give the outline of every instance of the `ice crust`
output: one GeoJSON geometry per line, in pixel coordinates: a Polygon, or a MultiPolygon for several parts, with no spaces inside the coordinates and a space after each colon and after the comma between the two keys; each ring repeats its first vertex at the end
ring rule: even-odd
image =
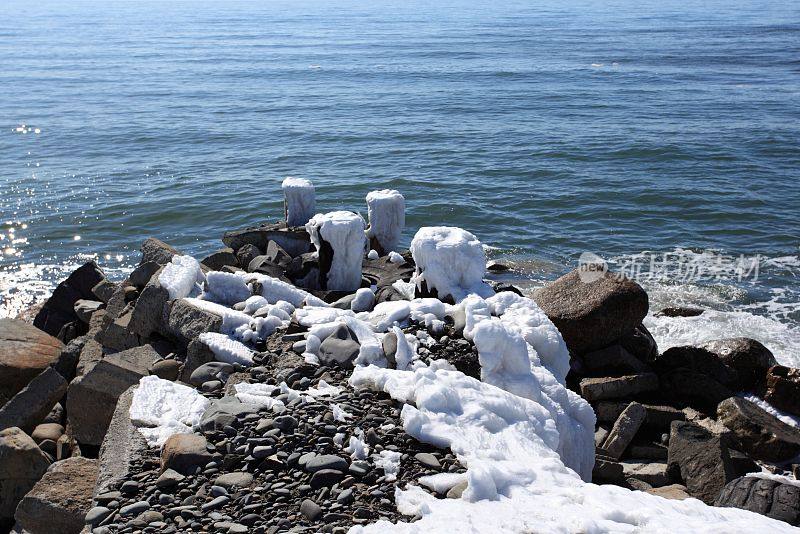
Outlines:
{"type": "Polygon", "coordinates": [[[210,404],[209,400],[192,387],[186,386],[151,375],[141,378],[138,386],[134,392],[129,412],[131,420],[145,437],[150,446],[162,446],[171,435],[181,433],[191,433],[210,404]]]}
{"type": "Polygon", "coordinates": [[[366,197],[368,209],[369,227],[366,234],[370,238],[375,238],[386,253],[393,251],[397,248],[405,225],[405,201],[403,195],[396,190],[385,189],[369,192],[366,197]]]}
{"type": "Polygon", "coordinates": [[[202,296],[203,299],[226,305],[232,305],[239,302],[245,301],[251,297],[251,291],[242,277],[236,274],[217,271],[211,271],[206,276],[206,283],[207,289],[202,296]]]}
{"type": "Polygon", "coordinates": [[[457,303],[471,293],[487,297],[494,293],[482,279],[485,273],[486,261],[484,250],[479,240],[471,233],[456,227],[421,227],[412,240],[410,249],[416,265],[416,274],[414,280],[419,289],[424,281],[430,291],[436,290],[440,299],[451,296],[457,303]]]}
{"type": "Polygon", "coordinates": [[[269,276],[257,273],[237,273],[248,282],[258,282],[261,286],[261,296],[265,298],[269,304],[276,304],[281,301],[287,302],[296,308],[302,307],[306,305],[317,306],[329,306],[322,300],[309,293],[290,284],[269,276]]]}
{"type": "Polygon", "coordinates": [[[208,347],[214,354],[217,361],[233,364],[238,363],[242,365],[249,366],[253,365],[253,351],[245,345],[233,337],[225,334],[219,333],[208,332],[200,334],[197,338],[208,347]]]}
{"type": "Polygon", "coordinates": [[[315,201],[315,189],[311,181],[302,178],[286,177],[282,183],[282,188],[285,200],[286,220],[288,226],[302,226],[306,224],[311,217],[313,217],[316,210],[315,201]]]}
{"type": "Polygon", "coordinates": [[[164,268],[159,275],[159,284],[167,290],[171,300],[187,297],[191,296],[199,292],[199,284],[206,280],[198,261],[187,255],[175,255],[170,262],[164,268]]]}
{"type": "Polygon", "coordinates": [[[325,214],[317,214],[306,224],[306,228],[318,252],[322,249],[322,241],[328,243],[334,252],[329,272],[327,274],[327,290],[335,290],[354,291],[360,287],[362,270],[362,264],[366,249],[365,223],[360,215],[346,211],[336,211],[325,214]]]}
{"type": "Polygon", "coordinates": [[[385,521],[351,529],[350,533],[507,532],[521,533],[622,532],[692,533],[741,532],[793,532],[793,526],[739,509],[710,507],[695,499],[675,501],[611,485],[600,486],[584,482],[576,472],[566,466],[555,450],[559,440],[559,432],[548,410],[538,403],[451,370],[425,368],[414,371],[389,370],[371,366],[355,368],[350,381],[355,387],[367,387],[387,392],[395,399],[414,403],[404,405],[401,415],[406,432],[421,441],[452,449],[467,469],[468,486],[460,499],[438,499],[418,486],[395,490],[398,507],[403,514],[422,516],[418,522],[393,524],[385,521]]]}

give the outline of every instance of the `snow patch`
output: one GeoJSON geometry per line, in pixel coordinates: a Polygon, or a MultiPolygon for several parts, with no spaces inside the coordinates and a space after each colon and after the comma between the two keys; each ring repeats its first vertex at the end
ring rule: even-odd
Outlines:
{"type": "Polygon", "coordinates": [[[261,286],[261,295],[267,300],[269,304],[276,304],[283,301],[296,308],[302,307],[306,305],[317,306],[329,306],[323,300],[316,297],[309,293],[290,284],[264,274],[256,273],[238,273],[238,275],[243,277],[247,282],[258,282],[261,286]]]}
{"type": "Polygon", "coordinates": [[[232,273],[217,271],[213,271],[206,274],[206,285],[207,289],[201,298],[225,305],[232,305],[242,301],[246,301],[251,295],[251,291],[242,277],[232,273]]]}
{"type": "Polygon", "coordinates": [[[186,255],[175,255],[170,262],[164,268],[159,275],[158,281],[161,286],[168,290],[170,300],[187,297],[199,293],[199,289],[198,284],[203,282],[205,278],[199,262],[190,256],[186,255]]]}
{"type": "Polygon", "coordinates": [[[194,426],[198,425],[203,414],[211,402],[193,388],[151,375],[142,377],[134,393],[129,413],[131,420],[145,437],[150,446],[162,446],[171,435],[179,433],[191,433],[194,426]]]}
{"type": "Polygon", "coordinates": [[[217,361],[233,364],[237,363],[245,366],[249,366],[253,365],[253,351],[241,342],[230,336],[219,333],[207,332],[199,335],[198,339],[207,346],[214,354],[217,361]]]}

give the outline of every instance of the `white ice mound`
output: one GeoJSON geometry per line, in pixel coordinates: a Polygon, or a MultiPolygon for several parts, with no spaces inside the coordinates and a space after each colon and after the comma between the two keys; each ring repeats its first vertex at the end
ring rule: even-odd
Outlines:
{"type": "Polygon", "coordinates": [[[315,189],[311,181],[302,178],[288,177],[282,181],[282,189],[284,193],[285,203],[285,211],[286,221],[288,226],[300,226],[305,225],[310,218],[313,217],[316,210],[315,203],[315,189]]]}
{"type": "Polygon", "coordinates": [[[410,249],[417,268],[415,279],[418,288],[424,282],[430,291],[436,290],[440,299],[450,296],[457,302],[473,292],[486,298],[494,292],[482,280],[485,273],[486,259],[483,247],[478,239],[472,234],[460,228],[441,226],[437,227],[421,227],[412,240],[410,249]]]}
{"type": "Polygon", "coordinates": [[[261,295],[267,300],[269,304],[276,304],[282,301],[289,304],[295,308],[299,308],[307,305],[316,306],[329,306],[322,300],[309,293],[290,284],[264,274],[254,273],[237,273],[247,282],[258,282],[261,286],[261,295]]]}
{"type": "Polygon", "coordinates": [[[368,208],[369,225],[367,237],[376,239],[385,253],[396,250],[405,224],[405,203],[403,195],[396,190],[384,189],[370,192],[366,197],[368,208]]]}
{"type": "Polygon", "coordinates": [[[207,290],[203,295],[203,299],[210,300],[217,303],[228,305],[232,305],[246,300],[251,297],[251,292],[245,281],[241,276],[231,273],[216,271],[207,273],[206,282],[207,290]]]}
{"type": "Polygon", "coordinates": [[[323,250],[323,241],[329,245],[333,254],[328,272],[320,275],[326,277],[327,282],[326,289],[333,290],[354,291],[359,288],[361,284],[362,264],[366,249],[365,223],[362,217],[356,213],[345,211],[337,211],[324,214],[316,214],[306,225],[306,229],[310,235],[312,241],[320,255],[320,261],[328,253],[323,250]]]}
{"type": "Polygon", "coordinates": [[[600,486],[585,482],[554,452],[559,440],[559,431],[549,411],[540,404],[451,370],[425,368],[414,371],[398,371],[370,366],[355,369],[350,380],[351,385],[386,391],[396,400],[413,402],[404,406],[401,415],[406,432],[421,441],[452,449],[466,469],[467,488],[460,499],[438,499],[418,486],[396,491],[398,510],[405,515],[420,515],[421,519],[413,523],[379,521],[366,527],[355,526],[350,532],[354,534],[421,533],[429,532],[468,533],[483,532],[536,533],[639,533],[793,532],[794,528],[785,523],[739,509],[709,507],[697,499],[671,500],[610,485],[600,486]]]}
{"type": "Polygon", "coordinates": [[[193,388],[170,381],[152,375],[141,378],[138,388],[134,392],[129,413],[132,421],[146,438],[150,446],[162,446],[171,435],[179,433],[191,433],[194,426],[198,424],[210,401],[199,393],[193,388]]]}
{"type": "Polygon", "coordinates": [[[207,346],[214,354],[217,361],[233,364],[238,363],[242,365],[249,366],[253,365],[253,351],[245,345],[233,337],[225,334],[209,332],[199,334],[198,339],[207,346]]]}
{"type": "Polygon", "coordinates": [[[170,299],[177,299],[187,297],[196,293],[198,283],[202,283],[205,279],[205,277],[198,261],[187,255],[175,255],[170,262],[167,264],[159,275],[158,283],[168,291],[170,299]]]}

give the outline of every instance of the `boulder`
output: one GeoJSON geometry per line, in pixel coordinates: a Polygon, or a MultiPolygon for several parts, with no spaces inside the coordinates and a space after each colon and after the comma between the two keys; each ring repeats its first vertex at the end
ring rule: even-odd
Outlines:
{"type": "Polygon", "coordinates": [[[57,402],[62,399],[67,390],[68,383],[53,367],[48,367],[38,375],[26,386],[4,405],[0,409],[0,429],[12,427],[18,427],[26,431],[31,431],[45,418],[57,402]]]}
{"type": "Polygon", "coordinates": [[[270,262],[284,268],[292,261],[292,256],[288,253],[279,245],[274,241],[270,240],[267,245],[265,255],[270,262]]]}
{"type": "Polygon", "coordinates": [[[168,325],[170,330],[182,344],[187,345],[202,333],[207,332],[219,332],[222,325],[222,317],[216,314],[194,306],[185,299],[179,299],[171,302],[169,312],[168,325]]]}
{"type": "Polygon", "coordinates": [[[800,369],[786,367],[784,366],[775,365],[770,368],[767,374],[766,381],[766,392],[764,397],[766,401],[776,408],[795,415],[800,415],[800,369]]]}
{"type": "MultiPolygon", "coordinates": [[[[191,377],[195,370],[207,363],[215,362],[215,356],[212,350],[204,343],[198,339],[194,339],[188,344],[187,351],[187,356],[181,372],[181,381],[191,383],[191,377]]],[[[202,383],[192,385],[200,386],[202,383]]]]}
{"type": "Polygon", "coordinates": [[[658,349],[657,344],[652,335],[643,324],[639,324],[633,331],[619,339],[618,344],[639,360],[643,362],[652,362],[658,357],[658,349]]]}
{"type": "Polygon", "coordinates": [[[655,313],[655,316],[660,317],[693,317],[701,315],[705,310],[699,308],[685,307],[667,307],[655,313]]]}
{"type": "Polygon", "coordinates": [[[4,400],[12,397],[17,393],[36,376],[58,359],[64,347],[63,343],[54,337],[25,322],[15,319],[0,319],[0,399],[4,400]]]}
{"type": "Polygon", "coordinates": [[[696,373],[706,374],[725,387],[735,392],[757,390],[762,389],[765,383],[768,369],[777,364],[772,353],[758,341],[747,338],[732,338],[712,341],[698,346],[687,346],[673,347],[664,352],[657,360],[659,365],[670,369],[685,367],[696,373]]]}
{"type": "Polygon", "coordinates": [[[744,476],[728,483],[724,488],[715,502],[715,506],[739,508],[764,515],[787,523],[796,526],[800,526],[800,486],[786,482],[753,476],[744,476]]]}
{"type": "Polygon", "coordinates": [[[590,371],[597,371],[602,372],[605,377],[619,372],[621,374],[647,372],[651,369],[635,357],[623,347],[619,343],[599,350],[586,353],[582,358],[585,368],[590,371]]]}
{"type": "Polygon", "coordinates": [[[106,278],[105,278],[92,288],[92,294],[99,300],[105,304],[107,304],[118,288],[118,284],[112,282],[106,278]]]}
{"type": "Polygon", "coordinates": [[[89,324],[91,317],[97,310],[101,309],[104,305],[102,302],[94,300],[80,299],[74,303],[74,311],[79,320],[85,324],[89,324]]]}
{"type": "Polygon", "coordinates": [[[279,279],[285,282],[289,282],[289,279],[287,278],[283,268],[269,260],[266,255],[259,255],[252,259],[250,263],[246,267],[248,272],[251,272],[263,274],[279,279]]]}
{"type": "Polygon", "coordinates": [[[322,341],[319,350],[319,359],[322,364],[327,365],[335,365],[347,368],[352,368],[353,362],[358,355],[360,348],[360,344],[353,338],[355,337],[346,326],[343,325],[338,328],[336,332],[322,341]]]}
{"type": "Polygon", "coordinates": [[[34,326],[53,336],[57,336],[64,326],[69,323],[79,321],[74,309],[75,304],[79,299],[95,300],[92,289],[106,277],[93,260],[78,268],[65,280],[58,285],[51,296],[45,303],[34,319],[34,326]]]}
{"type": "Polygon", "coordinates": [[[609,458],[597,456],[596,458],[592,473],[592,481],[596,483],[610,483],[619,484],[624,480],[623,467],[620,463],[609,458]]]}
{"type": "Polygon", "coordinates": [[[127,281],[128,284],[140,289],[144,288],[149,283],[151,279],[163,266],[156,262],[152,261],[147,261],[139,264],[130,274],[127,281]]]}
{"type": "Polygon", "coordinates": [[[175,255],[180,255],[181,253],[173,247],[156,238],[151,237],[145,240],[141,246],[142,258],[140,264],[152,262],[162,266],[168,264],[175,255]]]}
{"type": "Polygon", "coordinates": [[[666,486],[669,482],[669,478],[667,472],[667,464],[659,462],[646,462],[635,460],[627,460],[620,462],[623,468],[623,474],[626,479],[631,478],[635,478],[648,484],[653,487],[666,486]]]}
{"type": "Polygon", "coordinates": [[[226,247],[207,256],[199,262],[214,271],[218,271],[227,266],[239,266],[239,262],[237,257],[232,248],[226,247]]]}
{"type": "Polygon", "coordinates": [[[251,263],[253,259],[262,254],[261,250],[257,247],[251,244],[244,244],[236,253],[237,261],[239,265],[246,268],[251,263]]]}
{"type": "Polygon", "coordinates": [[[736,471],[726,441],[719,435],[712,433],[696,424],[683,421],[674,421],[671,427],[668,452],[668,462],[670,469],[676,469],[686,486],[686,490],[691,496],[699,499],[711,506],[724,486],[736,477],[736,471]]]}
{"type": "Polygon", "coordinates": [[[233,365],[223,362],[211,361],[196,368],[191,374],[188,381],[191,384],[198,387],[204,383],[213,380],[219,380],[223,381],[227,380],[227,376],[233,373],[234,369],[233,365]]]}
{"type": "Polygon", "coordinates": [[[663,398],[676,405],[695,408],[708,414],[713,414],[718,403],[732,396],[733,392],[715,380],[710,375],[692,370],[686,367],[680,367],[660,374],[660,391],[663,398]]]}
{"type": "Polygon", "coordinates": [[[131,330],[130,325],[132,314],[132,308],[127,306],[117,318],[109,322],[104,320],[105,324],[95,338],[103,347],[117,351],[122,351],[134,348],[142,344],[142,338],[131,330]]]}
{"type": "Polygon", "coordinates": [[[0,431],[0,524],[13,518],[16,508],[21,499],[30,491],[47,470],[50,462],[48,458],[39,448],[33,440],[19,428],[13,427],[0,431]]]}
{"type": "Polygon", "coordinates": [[[642,393],[657,390],[659,386],[659,377],[653,373],[640,373],[638,374],[616,377],[586,378],[580,381],[580,392],[583,397],[589,401],[624,398],[633,396],[642,393]]]}
{"type": "Polygon", "coordinates": [[[178,379],[180,373],[181,363],[174,359],[165,359],[157,362],[152,365],[149,370],[150,374],[166,380],[174,381],[178,379]]]}
{"type": "Polygon", "coordinates": [[[166,312],[169,299],[169,292],[158,283],[158,278],[155,274],[148,283],[144,287],[132,310],[128,328],[134,333],[145,338],[149,337],[155,332],[160,332],[164,330],[162,326],[167,318],[166,312]]]}
{"type": "Polygon", "coordinates": [[[130,408],[134,392],[137,386],[133,386],[123,393],[120,397],[99,451],[97,482],[94,494],[99,495],[116,489],[122,483],[130,479],[132,474],[137,472],[141,460],[149,449],[146,440],[133,424],[130,418],[130,408]]]}
{"type": "Polygon", "coordinates": [[[160,356],[150,345],[147,345],[109,355],[99,362],[85,375],[76,379],[70,384],[67,395],[67,409],[68,417],[75,439],[82,444],[100,445],[102,442],[120,396],[143,377],[148,375],[148,369],[160,356]]]}
{"type": "Polygon", "coordinates": [[[632,402],[624,410],[614,424],[602,447],[611,458],[620,459],[625,451],[628,447],[644,421],[646,416],[646,410],[640,403],[632,402]]]}
{"type": "Polygon", "coordinates": [[[580,271],[576,270],[563,276],[552,283],[535,292],[533,298],[560,331],[569,349],[578,355],[608,346],[634,331],[648,313],[648,295],[637,283],[617,274],[606,272],[589,282],[583,282],[580,271]]]}
{"type": "Polygon", "coordinates": [[[50,440],[56,443],[65,431],[62,425],[58,423],[43,423],[36,426],[31,434],[32,439],[38,444],[45,440],[50,440]]]}
{"type": "MultiPolygon", "coordinates": [[[[106,313],[102,310],[92,315],[89,331],[85,337],[86,339],[79,356],[75,369],[75,376],[82,376],[103,357],[103,348],[99,341],[96,340],[96,337],[104,326],[106,313]]],[[[65,378],[71,378],[64,374],[65,378]]]]}
{"type": "Polygon", "coordinates": [[[222,240],[225,245],[237,251],[246,244],[251,244],[261,250],[265,250],[270,240],[275,242],[289,254],[294,257],[312,250],[312,246],[309,234],[304,227],[287,228],[285,223],[279,222],[227,232],[223,236],[222,240]]]}
{"type": "Polygon", "coordinates": [[[78,363],[80,360],[80,356],[86,344],[89,340],[89,334],[71,340],[61,352],[57,360],[52,363],[52,367],[68,381],[71,381],[75,376],[78,363]]]}
{"type": "Polygon", "coordinates": [[[737,397],[732,397],[720,403],[717,410],[717,419],[730,430],[739,450],[746,452],[754,458],[770,462],[780,462],[788,460],[800,454],[800,429],[787,424],[750,401],[737,397]]]}
{"type": "Polygon", "coordinates": [[[80,457],[74,457],[53,464],[17,506],[15,516],[17,527],[32,534],[48,534],[56,532],[63,534],[79,534],[85,526],[84,518],[92,506],[92,495],[97,477],[97,460],[80,457]]]}
{"type": "Polygon", "coordinates": [[[162,449],[161,456],[161,464],[162,472],[171,469],[183,475],[193,475],[198,467],[204,467],[211,459],[211,455],[207,448],[208,443],[205,437],[199,434],[174,434],[167,439],[162,449]]]}
{"type": "Polygon", "coordinates": [[[253,413],[257,413],[261,406],[256,404],[242,403],[238,398],[231,396],[225,396],[215,401],[207,408],[202,417],[199,426],[205,432],[216,430],[221,430],[235,422],[238,417],[253,413]]]}

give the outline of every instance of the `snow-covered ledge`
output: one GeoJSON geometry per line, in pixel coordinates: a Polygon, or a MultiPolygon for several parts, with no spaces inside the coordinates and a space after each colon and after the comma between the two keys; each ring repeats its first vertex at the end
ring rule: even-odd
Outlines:
{"type": "Polygon", "coordinates": [[[284,209],[287,225],[291,227],[304,225],[315,215],[315,189],[313,183],[306,179],[301,178],[287,177],[282,181],[282,187],[284,194],[284,209]]]}
{"type": "Polygon", "coordinates": [[[365,223],[362,217],[356,213],[345,211],[337,211],[324,214],[317,214],[306,224],[306,228],[319,254],[320,288],[328,290],[354,291],[360,287],[362,275],[362,263],[366,249],[365,223]]]}
{"type": "Polygon", "coordinates": [[[396,190],[383,189],[370,192],[365,196],[368,208],[369,226],[367,233],[371,248],[384,255],[396,250],[405,224],[405,203],[403,195],[396,190]]]}

